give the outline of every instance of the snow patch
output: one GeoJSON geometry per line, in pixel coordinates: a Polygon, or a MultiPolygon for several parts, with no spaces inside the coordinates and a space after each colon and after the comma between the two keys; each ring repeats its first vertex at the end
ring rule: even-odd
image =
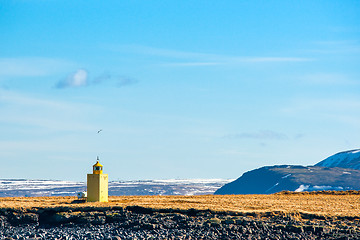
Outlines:
{"type": "Polygon", "coordinates": [[[293,174],[289,174],[287,175],[282,177],[282,179],[284,179],[292,175],[293,174]]]}
{"type": "Polygon", "coordinates": [[[300,185],[299,188],[296,189],[295,192],[301,192],[305,191],[309,189],[310,185],[300,185]]]}
{"type": "Polygon", "coordinates": [[[323,190],[343,190],[344,188],[340,186],[336,187],[332,186],[314,186],[310,189],[318,191],[323,190]]]}
{"type": "Polygon", "coordinates": [[[279,182],[277,183],[265,191],[267,193],[271,191],[269,190],[271,190],[275,187],[279,185],[279,182]]]}
{"type": "Polygon", "coordinates": [[[321,191],[334,190],[338,191],[345,190],[350,190],[350,188],[345,188],[341,186],[331,186],[319,185],[321,186],[316,185],[312,186],[308,185],[300,185],[299,188],[296,189],[295,192],[312,191],[321,191]]]}

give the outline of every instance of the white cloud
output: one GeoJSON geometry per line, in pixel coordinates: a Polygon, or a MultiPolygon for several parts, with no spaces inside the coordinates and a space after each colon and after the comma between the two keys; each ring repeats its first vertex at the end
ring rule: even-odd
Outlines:
{"type": "Polygon", "coordinates": [[[68,76],[67,78],[62,80],[57,83],[56,88],[60,88],[77,87],[82,87],[87,85],[88,83],[88,73],[86,70],[82,69],[79,69],[69,75],[68,76]]]}
{"type": "Polygon", "coordinates": [[[87,71],[83,69],[79,69],[71,76],[70,81],[71,86],[77,87],[79,86],[83,86],[87,84],[88,73],[87,71]]]}
{"type": "Polygon", "coordinates": [[[111,82],[117,86],[115,87],[122,87],[135,84],[139,82],[137,81],[139,80],[131,78],[122,76],[113,75],[109,73],[105,72],[102,74],[92,79],[89,78],[89,75],[87,71],[83,69],[79,69],[69,75],[68,76],[68,77],[58,82],[55,87],[60,89],[67,88],[73,88],[82,87],[100,84],[107,82],[111,82]]]}

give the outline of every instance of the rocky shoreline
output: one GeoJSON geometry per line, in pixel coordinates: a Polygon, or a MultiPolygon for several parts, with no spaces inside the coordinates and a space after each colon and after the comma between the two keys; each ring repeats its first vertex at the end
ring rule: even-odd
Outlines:
{"type": "Polygon", "coordinates": [[[125,208],[117,207],[93,207],[73,208],[69,207],[37,209],[0,209],[0,239],[360,239],[360,227],[359,218],[334,217],[330,218],[308,214],[287,214],[279,212],[271,212],[260,214],[252,213],[218,212],[207,210],[197,210],[193,209],[185,210],[166,209],[160,210],[135,206],[129,206],[125,208]]]}

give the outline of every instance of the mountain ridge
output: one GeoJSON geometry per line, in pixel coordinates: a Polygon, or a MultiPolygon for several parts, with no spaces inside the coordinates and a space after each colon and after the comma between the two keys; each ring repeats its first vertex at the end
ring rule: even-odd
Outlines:
{"type": "Polygon", "coordinates": [[[360,149],[354,149],[336,153],[312,166],[290,165],[278,165],[261,167],[247,172],[234,181],[226,184],[217,190],[214,194],[268,194],[283,191],[295,191],[299,192],[306,191],[331,190],[360,190],[360,149]]]}
{"type": "Polygon", "coordinates": [[[319,162],[319,163],[315,164],[315,166],[332,167],[338,167],[356,169],[360,170],[360,149],[355,149],[353,150],[349,150],[340,152],[333,155],[319,162]]]}

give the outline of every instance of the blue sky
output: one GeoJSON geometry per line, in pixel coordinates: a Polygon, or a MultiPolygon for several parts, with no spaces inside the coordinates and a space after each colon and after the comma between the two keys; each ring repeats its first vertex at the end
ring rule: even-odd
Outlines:
{"type": "Polygon", "coordinates": [[[266,165],[283,164],[314,164],[339,151],[359,148],[360,112],[360,1],[354,1],[168,1],[99,1],[37,0],[11,1],[0,0],[0,158],[2,169],[0,178],[58,179],[84,181],[98,155],[111,180],[187,178],[236,178],[246,171],[266,165]]]}

